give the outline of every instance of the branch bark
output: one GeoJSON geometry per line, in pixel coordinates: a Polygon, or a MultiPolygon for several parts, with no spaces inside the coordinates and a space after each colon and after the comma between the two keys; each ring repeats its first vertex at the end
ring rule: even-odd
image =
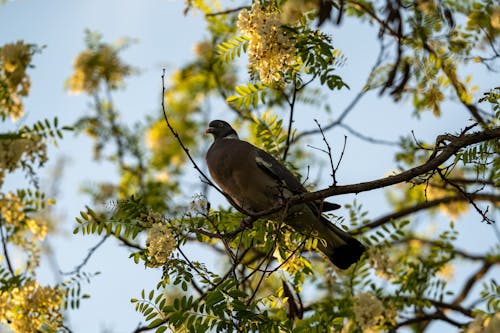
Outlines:
{"type": "Polygon", "coordinates": [[[471,199],[481,201],[488,201],[498,203],[500,204],[500,196],[493,194],[487,194],[475,193],[473,194],[469,194],[469,197],[461,195],[446,197],[424,202],[413,206],[404,208],[396,212],[386,215],[374,220],[369,223],[351,231],[352,234],[358,234],[362,233],[365,229],[372,229],[380,226],[391,221],[396,220],[420,211],[435,207],[442,204],[447,204],[453,202],[469,202],[471,199]]]}

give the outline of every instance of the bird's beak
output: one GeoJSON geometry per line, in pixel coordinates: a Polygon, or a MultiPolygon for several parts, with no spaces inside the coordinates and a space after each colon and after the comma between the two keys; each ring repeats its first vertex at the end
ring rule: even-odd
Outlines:
{"type": "Polygon", "coordinates": [[[210,127],[205,130],[205,134],[208,134],[213,133],[214,129],[213,127],[210,127]]]}

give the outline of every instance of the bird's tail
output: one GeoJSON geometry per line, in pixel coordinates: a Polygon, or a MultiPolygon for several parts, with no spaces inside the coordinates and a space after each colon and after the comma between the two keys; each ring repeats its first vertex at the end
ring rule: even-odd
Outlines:
{"type": "Polygon", "coordinates": [[[327,243],[325,247],[320,241],[318,247],[329,259],[334,265],[342,269],[346,269],[358,261],[366,249],[359,241],[344,231],[334,225],[324,217],[321,217],[321,222],[326,225],[328,231],[324,238],[327,243]]]}

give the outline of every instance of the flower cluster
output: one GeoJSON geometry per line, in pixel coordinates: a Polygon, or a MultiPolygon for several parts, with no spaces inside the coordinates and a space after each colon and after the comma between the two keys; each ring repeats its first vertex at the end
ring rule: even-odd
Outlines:
{"type": "Polygon", "coordinates": [[[29,135],[21,138],[0,140],[0,185],[1,185],[6,172],[11,172],[20,166],[19,162],[21,159],[27,162],[34,163],[37,161],[40,166],[44,164],[48,159],[46,142],[36,135],[29,135]]]}
{"type": "Polygon", "coordinates": [[[43,287],[39,285],[34,281],[29,281],[21,287],[15,288],[9,292],[0,293],[0,323],[5,324],[15,332],[28,332],[51,331],[56,331],[56,329],[61,327],[63,320],[60,310],[63,303],[64,291],[57,287],[43,287]]]}
{"type": "Polygon", "coordinates": [[[25,44],[22,40],[15,43],[6,44],[0,48],[0,115],[6,114],[10,116],[14,121],[23,116],[24,112],[24,108],[20,98],[23,96],[27,96],[31,85],[30,79],[26,74],[26,70],[30,64],[33,52],[33,45],[25,44]]]}
{"type": "Polygon", "coordinates": [[[170,255],[176,248],[176,243],[175,239],[170,231],[168,226],[163,223],[155,223],[148,231],[146,243],[148,252],[150,257],[150,261],[149,264],[153,267],[158,267],[163,265],[167,262],[170,255]]]}
{"type": "Polygon", "coordinates": [[[239,13],[237,25],[242,34],[249,39],[248,51],[249,61],[249,67],[251,71],[258,71],[260,79],[264,84],[274,84],[280,81],[287,69],[294,65],[296,61],[296,48],[291,32],[286,30],[281,23],[279,11],[266,11],[257,0],[253,3],[251,11],[244,9],[239,13]]]}
{"type": "Polygon", "coordinates": [[[486,316],[480,312],[469,325],[464,329],[463,333],[493,333],[497,332],[500,327],[500,313],[497,313],[492,316],[486,316]]]}
{"type": "Polygon", "coordinates": [[[6,195],[0,192],[0,213],[3,219],[7,224],[8,227],[16,230],[19,234],[23,231],[28,231],[33,235],[33,239],[36,238],[43,240],[47,234],[48,228],[47,224],[40,220],[31,218],[26,213],[26,206],[19,196],[11,192],[6,195]]]}
{"type": "Polygon", "coordinates": [[[376,275],[384,279],[389,280],[394,279],[394,270],[395,262],[389,258],[387,251],[379,247],[373,247],[368,250],[369,259],[371,266],[375,268],[376,275]]]}
{"type": "Polygon", "coordinates": [[[393,323],[395,319],[396,314],[392,309],[388,308],[372,293],[361,293],[354,296],[353,301],[353,309],[357,323],[361,326],[363,332],[376,332],[382,326],[386,324],[393,323]]]}
{"type": "Polygon", "coordinates": [[[130,75],[132,71],[131,67],[123,63],[118,56],[118,52],[111,46],[106,44],[102,44],[92,49],[88,49],[79,54],[75,60],[74,65],[74,73],[68,80],[67,84],[71,92],[76,93],[84,92],[88,94],[93,94],[98,90],[101,83],[105,83],[110,88],[116,88],[121,84],[126,76],[130,75]]]}

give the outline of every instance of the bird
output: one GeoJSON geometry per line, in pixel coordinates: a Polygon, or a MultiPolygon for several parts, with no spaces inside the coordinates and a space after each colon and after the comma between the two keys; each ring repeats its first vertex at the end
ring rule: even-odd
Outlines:
{"type": "MultiPolygon", "coordinates": [[[[236,205],[244,211],[254,213],[263,212],[281,205],[285,205],[287,199],[295,195],[309,192],[294,174],[274,157],[265,151],[247,142],[240,139],[237,133],[230,124],[223,120],[212,120],[204,133],[212,135],[214,139],[206,154],[206,165],[213,180],[230,200],[231,205],[236,205]]],[[[323,240],[318,242],[318,249],[325,254],[334,265],[341,269],[346,269],[359,260],[366,249],[363,244],[346,232],[336,226],[323,216],[322,212],[340,208],[340,205],[324,201],[299,203],[287,208],[285,213],[274,213],[269,219],[284,215],[284,222],[300,233],[306,236],[312,236],[323,240]]]]}

